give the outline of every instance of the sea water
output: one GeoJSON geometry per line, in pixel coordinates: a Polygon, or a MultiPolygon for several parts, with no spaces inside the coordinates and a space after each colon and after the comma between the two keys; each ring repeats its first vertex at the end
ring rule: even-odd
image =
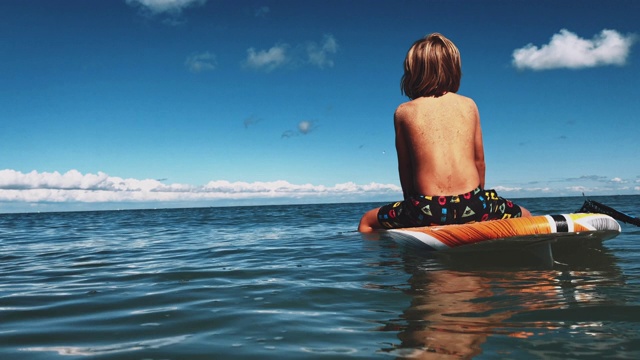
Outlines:
{"type": "MultiPolygon", "coordinates": [[[[497,359],[640,358],[640,227],[622,224],[622,233],[615,239],[558,253],[557,263],[551,267],[527,263],[502,265],[495,261],[444,258],[398,245],[389,239],[371,240],[354,231],[362,213],[378,204],[335,204],[53,213],[0,215],[0,359],[46,359],[69,358],[115,359],[358,359],[417,357],[497,359]]],[[[582,205],[582,197],[522,199],[517,201],[537,214],[574,212],[582,205]]],[[[640,196],[592,198],[628,214],[640,215],[640,196]]]]}

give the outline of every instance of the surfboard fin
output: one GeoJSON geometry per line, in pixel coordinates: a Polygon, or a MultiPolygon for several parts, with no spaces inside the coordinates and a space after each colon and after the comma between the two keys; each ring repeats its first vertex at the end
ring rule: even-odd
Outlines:
{"type": "Polygon", "coordinates": [[[615,219],[623,222],[629,224],[635,225],[640,227],[640,219],[623,213],[601,203],[591,200],[586,200],[582,206],[578,211],[584,213],[596,213],[608,215],[615,219]]]}

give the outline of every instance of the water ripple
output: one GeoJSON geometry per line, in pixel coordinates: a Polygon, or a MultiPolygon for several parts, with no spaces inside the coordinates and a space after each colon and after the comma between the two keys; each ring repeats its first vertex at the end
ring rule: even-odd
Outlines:
{"type": "MultiPolygon", "coordinates": [[[[50,359],[65,356],[81,356],[105,359],[141,359],[182,358],[194,359],[277,358],[375,358],[433,356],[467,358],[557,358],[565,356],[597,358],[637,358],[640,354],[640,255],[640,231],[625,226],[619,238],[580,249],[557,249],[559,263],[551,269],[441,258],[402,247],[389,240],[371,241],[352,231],[360,214],[377,204],[336,204],[294,207],[288,206],[103,212],[0,215],[0,355],[2,359],[50,359]]],[[[575,199],[556,201],[559,210],[573,208],[575,199]]],[[[543,203],[522,204],[532,209],[543,208],[543,203]]]]}

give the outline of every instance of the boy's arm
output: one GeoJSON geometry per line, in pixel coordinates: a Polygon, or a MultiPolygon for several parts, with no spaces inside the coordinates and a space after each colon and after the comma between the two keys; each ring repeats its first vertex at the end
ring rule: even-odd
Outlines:
{"type": "Polygon", "coordinates": [[[402,117],[401,113],[397,110],[394,115],[395,137],[395,142],[398,161],[398,168],[400,181],[403,192],[403,196],[406,198],[410,195],[415,195],[413,179],[413,168],[411,158],[405,133],[406,128],[403,124],[404,119],[402,117]]]}

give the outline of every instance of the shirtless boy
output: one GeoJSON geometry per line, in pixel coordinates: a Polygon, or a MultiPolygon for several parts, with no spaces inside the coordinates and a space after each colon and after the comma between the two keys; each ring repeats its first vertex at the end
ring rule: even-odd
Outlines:
{"type": "Polygon", "coordinates": [[[485,165],[483,143],[478,110],[473,100],[457,94],[461,76],[461,64],[459,51],[452,42],[440,34],[435,33],[415,42],[408,52],[404,64],[404,74],[401,80],[401,91],[412,100],[398,106],[394,116],[399,175],[405,201],[390,204],[366,212],[360,222],[358,230],[362,232],[370,232],[376,229],[424,226],[440,224],[454,224],[524,216],[531,216],[528,210],[498,196],[494,190],[485,190],[485,165]]]}

